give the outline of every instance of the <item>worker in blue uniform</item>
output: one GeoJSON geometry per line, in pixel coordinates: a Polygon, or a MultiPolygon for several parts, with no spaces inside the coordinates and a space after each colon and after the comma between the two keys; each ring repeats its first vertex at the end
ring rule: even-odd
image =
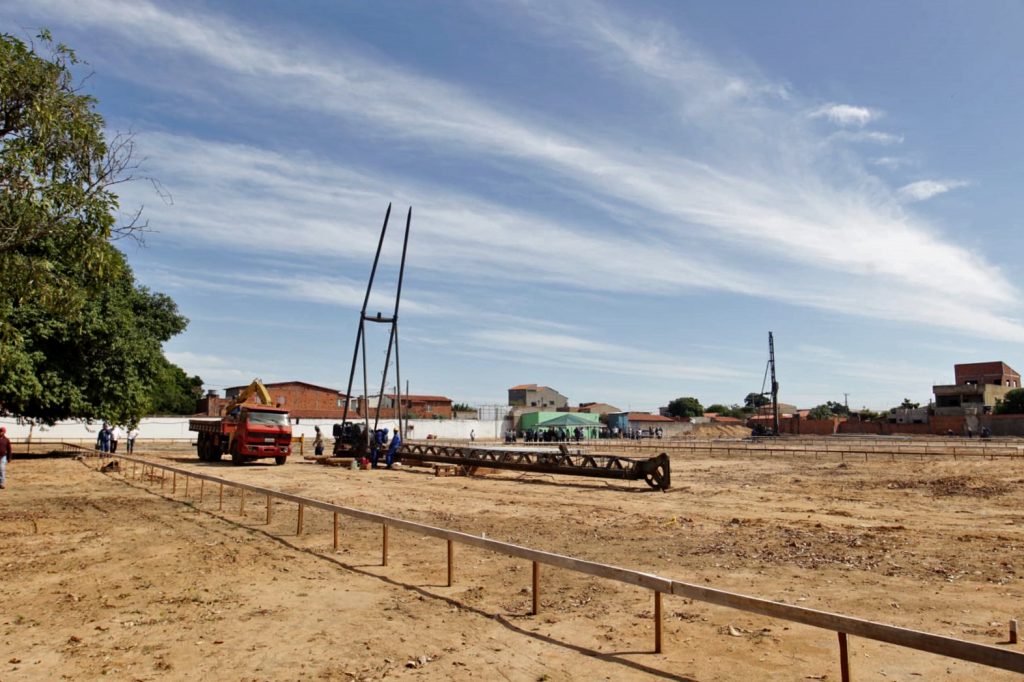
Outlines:
{"type": "Polygon", "coordinates": [[[386,456],[386,468],[391,469],[396,455],[401,445],[402,440],[398,430],[396,429],[391,440],[386,456]]]}
{"type": "Polygon", "coordinates": [[[371,452],[371,458],[372,468],[378,468],[379,457],[381,452],[387,444],[388,429],[384,428],[375,430],[374,435],[373,444],[371,452]]]}

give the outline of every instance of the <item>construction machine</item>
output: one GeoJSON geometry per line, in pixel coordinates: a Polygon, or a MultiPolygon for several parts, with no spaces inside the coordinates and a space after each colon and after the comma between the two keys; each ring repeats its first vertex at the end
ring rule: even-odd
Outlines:
{"type": "Polygon", "coordinates": [[[190,419],[189,430],[197,433],[197,453],[200,461],[220,461],[223,455],[230,455],[233,463],[240,464],[246,461],[272,457],[277,465],[284,465],[291,452],[292,431],[287,410],[273,405],[269,392],[259,379],[255,380],[222,408],[220,419],[190,419]]]}

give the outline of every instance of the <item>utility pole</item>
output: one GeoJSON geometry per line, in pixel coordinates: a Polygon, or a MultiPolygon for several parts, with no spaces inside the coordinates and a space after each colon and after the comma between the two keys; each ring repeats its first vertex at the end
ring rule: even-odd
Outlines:
{"type": "Polygon", "coordinates": [[[776,369],[773,334],[770,330],[769,335],[769,359],[771,382],[771,395],[773,407],[773,435],[780,436],[780,420],[778,400],[778,395],[779,385],[776,376],[776,369]]]}

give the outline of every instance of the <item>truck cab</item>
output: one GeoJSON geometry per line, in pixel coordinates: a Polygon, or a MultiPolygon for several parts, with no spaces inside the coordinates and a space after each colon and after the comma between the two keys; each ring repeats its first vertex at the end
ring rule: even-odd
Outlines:
{"type": "Polygon", "coordinates": [[[229,448],[233,461],[243,461],[247,458],[256,458],[273,457],[277,464],[284,464],[291,449],[291,427],[287,410],[263,405],[242,405],[225,419],[226,422],[234,422],[234,427],[229,448]]]}

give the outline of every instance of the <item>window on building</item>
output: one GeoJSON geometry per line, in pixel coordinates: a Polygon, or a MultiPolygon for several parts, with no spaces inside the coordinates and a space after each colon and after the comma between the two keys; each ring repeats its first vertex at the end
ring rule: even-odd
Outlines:
{"type": "Polygon", "coordinates": [[[536,407],[537,406],[537,402],[535,401],[533,401],[529,404],[534,407],[536,407]]]}

